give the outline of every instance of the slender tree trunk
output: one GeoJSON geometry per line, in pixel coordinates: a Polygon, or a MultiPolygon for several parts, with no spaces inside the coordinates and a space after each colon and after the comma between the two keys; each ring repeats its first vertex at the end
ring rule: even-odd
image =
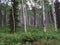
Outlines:
{"type": "MultiPolygon", "coordinates": [[[[2,13],[1,8],[2,10],[1,4],[0,6],[0,26],[2,26],[2,13]]],[[[0,5],[1,3],[1,1],[2,0],[0,0],[0,5]]]]}
{"type": "Polygon", "coordinates": [[[36,26],[36,9],[37,8],[33,7],[34,19],[34,26],[36,26]]]}
{"type": "MultiPolygon", "coordinates": [[[[25,32],[27,32],[27,29],[26,30],[27,26],[26,26],[26,16],[27,16],[27,11],[25,6],[25,12],[24,11],[25,15],[24,15],[24,26],[25,26],[25,32]]],[[[26,6],[26,5],[25,5],[26,6]]]]}
{"type": "Polygon", "coordinates": [[[26,25],[26,19],[25,10],[26,6],[25,8],[24,5],[23,0],[22,1],[22,12],[24,23],[24,28],[25,32],[27,32],[26,25]]]}
{"type": "Polygon", "coordinates": [[[44,0],[42,1],[43,13],[43,20],[44,32],[46,32],[46,22],[45,11],[44,0]]]}
{"type": "Polygon", "coordinates": [[[34,26],[37,26],[36,17],[36,3],[35,1],[35,6],[33,6],[33,10],[34,16],[34,26]]]}
{"type": "Polygon", "coordinates": [[[12,6],[12,11],[13,23],[13,29],[15,34],[16,30],[15,27],[16,29],[15,25],[15,21],[14,14],[13,8],[12,6]]]}
{"type": "Polygon", "coordinates": [[[2,28],[4,26],[3,21],[3,17],[4,15],[2,13],[2,28]]]}
{"type": "Polygon", "coordinates": [[[57,0],[55,2],[55,9],[56,15],[57,21],[56,19],[57,23],[57,28],[60,29],[60,7],[59,9],[60,5],[60,2],[57,0]]]}
{"type": "MultiPolygon", "coordinates": [[[[13,31],[15,34],[16,30],[15,19],[14,15],[14,11],[13,4],[12,5],[12,12],[13,24],[13,31]]],[[[14,3],[12,0],[11,1],[14,3]]]]}
{"type": "Polygon", "coordinates": [[[28,16],[29,20],[28,21],[30,27],[31,25],[31,21],[30,23],[31,18],[30,20],[31,17],[28,16]]]}
{"type": "Polygon", "coordinates": [[[55,31],[57,31],[57,25],[56,18],[55,10],[54,6],[55,8],[54,4],[54,0],[52,0],[52,12],[54,21],[55,31]]]}
{"type": "MultiPolygon", "coordinates": [[[[5,24],[3,25],[7,26],[7,8],[6,7],[8,3],[8,1],[7,1],[4,8],[5,8],[5,22],[4,20],[5,24]]],[[[5,0],[5,1],[6,1],[7,0],[5,0]]]]}

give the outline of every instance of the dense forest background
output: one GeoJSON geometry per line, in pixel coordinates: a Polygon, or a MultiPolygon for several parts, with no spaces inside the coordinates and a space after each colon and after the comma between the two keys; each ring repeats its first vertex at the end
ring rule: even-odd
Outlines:
{"type": "Polygon", "coordinates": [[[0,0],[0,36],[1,34],[0,39],[0,45],[60,45],[60,0],[0,0]]]}

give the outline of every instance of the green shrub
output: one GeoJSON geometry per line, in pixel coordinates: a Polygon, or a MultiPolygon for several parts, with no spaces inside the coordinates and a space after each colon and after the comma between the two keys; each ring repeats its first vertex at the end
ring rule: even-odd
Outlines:
{"type": "Polygon", "coordinates": [[[49,39],[53,40],[54,39],[60,41],[60,34],[56,33],[53,33],[49,32],[51,33],[47,32],[47,33],[40,31],[35,31],[33,32],[22,33],[18,34],[20,33],[13,34],[5,33],[0,33],[0,45],[18,45],[22,43],[31,42],[37,41],[41,39],[44,39],[49,40],[49,39]]]}

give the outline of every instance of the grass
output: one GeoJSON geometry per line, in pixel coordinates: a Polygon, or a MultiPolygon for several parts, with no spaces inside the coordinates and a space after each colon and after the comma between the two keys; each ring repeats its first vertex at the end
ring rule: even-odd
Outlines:
{"type": "MultiPolygon", "coordinates": [[[[30,26],[27,27],[27,33],[24,32],[24,28],[22,27],[17,27],[17,30],[15,34],[11,34],[10,31],[11,30],[7,27],[5,27],[1,28],[0,26],[0,45],[22,45],[24,43],[21,43],[25,41],[26,43],[27,41],[26,45],[33,44],[34,45],[60,45],[59,41],[60,43],[60,33],[59,32],[55,32],[54,29],[54,27],[50,25],[51,26],[47,26],[47,30],[46,34],[43,30],[43,29],[42,25],[40,28],[40,26],[36,27],[30,26]],[[32,44],[31,41],[34,42],[32,44]],[[53,43],[52,44],[52,42],[53,42],[53,43]]],[[[59,31],[59,30],[58,29],[58,31],[59,31]]]]}

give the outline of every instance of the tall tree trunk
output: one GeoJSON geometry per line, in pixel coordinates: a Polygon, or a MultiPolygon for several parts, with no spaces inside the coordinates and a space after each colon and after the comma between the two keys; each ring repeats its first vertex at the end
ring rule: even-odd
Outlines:
{"type": "Polygon", "coordinates": [[[13,5],[15,0],[10,0],[13,2],[12,7],[12,13],[13,25],[13,31],[15,34],[16,30],[15,20],[14,13],[14,9],[13,5]]]}
{"type": "Polygon", "coordinates": [[[57,27],[56,16],[55,11],[54,0],[52,0],[52,12],[54,21],[55,31],[57,31],[57,27]]]}
{"type": "Polygon", "coordinates": [[[25,8],[27,7],[24,7],[24,3],[23,0],[22,1],[22,12],[24,23],[24,28],[25,32],[27,32],[26,25],[26,19],[25,8]]]}
{"type": "MultiPolygon", "coordinates": [[[[4,25],[7,26],[7,8],[6,8],[8,4],[8,1],[7,1],[4,7],[5,11],[4,12],[5,16],[4,21],[5,22],[4,25]]],[[[7,0],[5,0],[5,1],[6,1],[7,0]]]]}
{"type": "MultiPolygon", "coordinates": [[[[0,6],[0,26],[2,26],[2,13],[1,8],[2,10],[1,4],[0,6]]],[[[0,5],[1,3],[1,1],[2,0],[0,0],[0,5]]]]}
{"type": "Polygon", "coordinates": [[[34,19],[34,26],[36,26],[36,9],[37,8],[33,7],[34,19]]]}
{"type": "Polygon", "coordinates": [[[55,9],[57,21],[57,28],[60,28],[60,7],[59,9],[60,5],[60,2],[57,0],[55,2],[55,9]]]}
{"type": "Polygon", "coordinates": [[[28,23],[30,27],[31,25],[31,18],[30,20],[31,16],[28,16],[28,23]]]}
{"type": "Polygon", "coordinates": [[[16,29],[15,25],[16,27],[15,22],[14,13],[13,9],[14,10],[12,6],[12,11],[13,23],[13,29],[15,34],[16,31],[15,27],[16,29]]]}
{"type": "Polygon", "coordinates": [[[13,1],[12,6],[10,10],[10,14],[9,19],[10,23],[9,21],[11,32],[15,33],[16,31],[16,30],[18,23],[19,19],[18,21],[18,2],[15,0],[11,0],[12,3],[13,1]]]}
{"type": "Polygon", "coordinates": [[[43,10],[43,20],[44,32],[46,32],[46,22],[45,11],[44,0],[42,0],[42,4],[43,10]]]}

